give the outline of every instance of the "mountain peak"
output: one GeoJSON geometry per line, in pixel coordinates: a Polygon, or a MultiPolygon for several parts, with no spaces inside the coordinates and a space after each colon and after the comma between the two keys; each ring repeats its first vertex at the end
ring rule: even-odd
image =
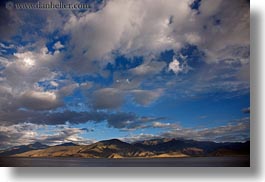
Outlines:
{"type": "Polygon", "coordinates": [[[30,145],[43,145],[43,144],[39,142],[36,142],[32,144],[30,145]]]}
{"type": "Polygon", "coordinates": [[[63,143],[55,146],[76,146],[78,145],[72,142],[66,142],[68,143],[63,143]]]}
{"type": "Polygon", "coordinates": [[[35,142],[35,143],[27,145],[28,147],[33,148],[39,149],[40,148],[45,148],[49,146],[43,144],[39,142],[35,142]]]}
{"type": "Polygon", "coordinates": [[[122,141],[118,139],[109,139],[111,140],[106,140],[100,141],[101,143],[108,144],[126,144],[124,143],[128,144],[127,143],[122,141]]]}

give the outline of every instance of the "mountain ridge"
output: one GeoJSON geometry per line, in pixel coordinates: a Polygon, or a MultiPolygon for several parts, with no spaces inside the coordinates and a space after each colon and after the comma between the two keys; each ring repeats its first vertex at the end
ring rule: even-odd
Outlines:
{"type": "Polygon", "coordinates": [[[250,151],[250,142],[229,142],[219,143],[207,141],[201,141],[178,139],[156,139],[140,141],[132,143],[128,143],[117,139],[104,140],[88,145],[77,145],[73,143],[67,143],[55,146],[48,146],[37,143],[41,147],[46,147],[44,148],[30,148],[31,145],[28,145],[27,151],[9,151],[8,156],[17,157],[70,157],[93,158],[153,158],[176,157],[186,157],[209,156],[224,156],[245,155],[249,155],[250,151]]]}

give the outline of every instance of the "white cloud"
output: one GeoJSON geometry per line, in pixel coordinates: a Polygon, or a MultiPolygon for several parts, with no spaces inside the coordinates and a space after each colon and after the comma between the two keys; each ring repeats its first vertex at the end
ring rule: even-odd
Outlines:
{"type": "Polygon", "coordinates": [[[4,58],[0,59],[1,63],[0,64],[4,67],[1,71],[1,82],[0,95],[1,99],[0,106],[1,109],[10,110],[14,110],[23,107],[30,109],[42,110],[49,109],[53,109],[57,107],[62,106],[62,97],[70,94],[79,85],[70,81],[69,79],[67,83],[61,80],[60,83],[63,83],[61,87],[59,87],[59,83],[55,82],[56,77],[60,75],[60,71],[52,71],[52,67],[54,70],[54,66],[58,64],[62,57],[61,53],[55,54],[49,53],[47,47],[41,47],[40,50],[34,51],[27,51],[14,53],[14,56],[9,57],[8,59],[4,58]],[[57,87],[53,91],[45,90],[44,86],[39,85],[39,82],[49,82],[51,85],[57,87]]]}
{"type": "Polygon", "coordinates": [[[169,64],[169,68],[167,69],[171,70],[176,74],[177,74],[182,71],[182,69],[179,62],[175,57],[172,62],[169,64]]]}
{"type": "Polygon", "coordinates": [[[50,80],[50,84],[55,87],[58,87],[59,85],[57,82],[52,80],[51,82],[50,80]]]}
{"type": "Polygon", "coordinates": [[[94,60],[102,60],[102,64],[106,64],[107,61],[111,61],[112,52],[117,50],[122,54],[129,56],[137,55],[138,56],[142,55],[147,56],[151,54],[157,54],[167,49],[179,49],[185,40],[181,35],[188,32],[184,29],[184,24],[189,22],[192,15],[192,11],[189,6],[191,0],[174,1],[176,0],[168,0],[166,4],[163,0],[154,1],[126,1],[116,0],[114,1],[108,1],[106,5],[101,11],[90,13],[85,13],[80,17],[73,15],[65,25],[65,31],[70,33],[72,38],[69,44],[75,47],[73,50],[75,60],[79,62],[80,69],[88,69],[85,71],[94,71],[90,61],[94,60]],[[173,18],[173,23],[169,25],[169,19],[173,18]],[[87,60],[85,62],[81,60],[87,60]]]}
{"type": "Polygon", "coordinates": [[[58,50],[64,48],[64,44],[63,46],[60,41],[58,41],[54,44],[53,48],[56,50],[58,50]]]}
{"type": "MultiPolygon", "coordinates": [[[[101,11],[90,13],[85,13],[80,16],[73,15],[65,25],[65,31],[70,33],[72,37],[70,44],[75,47],[73,51],[77,61],[87,59],[88,61],[79,64],[86,64],[85,69],[89,69],[92,66],[90,62],[93,60],[101,60],[103,65],[112,60],[112,52],[116,51],[127,56],[139,55],[148,56],[151,54],[157,55],[161,52],[170,49],[177,51],[187,43],[198,45],[200,49],[206,51],[208,62],[213,62],[218,61],[218,51],[230,45],[249,45],[249,12],[247,3],[242,0],[233,2],[227,0],[221,1],[201,1],[200,13],[196,14],[190,7],[191,1],[187,0],[178,1],[174,0],[169,0],[166,2],[158,0],[154,2],[146,0],[138,1],[127,1],[116,0],[107,2],[105,7],[101,11]],[[216,17],[221,23],[217,26],[214,22],[216,17]],[[240,6],[240,11],[233,11],[240,6]]],[[[140,69],[135,71],[141,71],[140,69]]]]}
{"type": "Polygon", "coordinates": [[[169,123],[159,122],[157,121],[152,123],[152,127],[157,128],[169,128],[174,129],[172,128],[176,129],[179,129],[180,127],[180,126],[174,123],[169,123]]]}
{"type": "Polygon", "coordinates": [[[186,60],[183,61],[182,64],[175,58],[177,57],[173,57],[172,63],[171,61],[168,66],[168,71],[173,71],[176,75],[180,73],[187,73],[191,70],[193,69],[188,65],[188,64],[186,60]]]}

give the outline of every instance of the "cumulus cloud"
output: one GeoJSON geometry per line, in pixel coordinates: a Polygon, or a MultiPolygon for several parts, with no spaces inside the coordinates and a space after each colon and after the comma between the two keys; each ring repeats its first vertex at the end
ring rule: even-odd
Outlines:
{"type": "Polygon", "coordinates": [[[74,55],[80,66],[87,69],[87,71],[94,71],[90,68],[94,68],[91,62],[93,60],[103,60],[102,64],[111,58],[113,51],[117,50],[122,54],[130,56],[137,55],[143,55],[147,56],[151,53],[157,54],[161,51],[168,49],[175,49],[180,48],[183,42],[183,38],[176,33],[184,32],[184,28],[179,28],[188,20],[189,22],[191,15],[190,2],[189,0],[177,1],[171,0],[166,3],[162,1],[156,1],[156,3],[149,1],[123,1],[117,0],[115,1],[108,1],[105,7],[100,11],[93,13],[86,13],[81,16],[77,16],[73,15],[65,25],[65,31],[70,33],[72,37],[70,43],[75,47],[73,51],[74,55]],[[174,17],[173,23],[169,25],[169,21],[170,17],[174,17]],[[85,36],[88,41],[83,41],[85,36]],[[174,6],[177,2],[178,6],[174,6]],[[89,61],[84,62],[84,59],[89,61]],[[180,27],[177,29],[174,27],[180,27]]]}
{"type": "MultiPolygon", "coordinates": [[[[124,101],[123,93],[127,88],[138,89],[131,92],[136,103],[143,105],[147,105],[157,98],[159,94],[152,91],[145,91],[141,90],[140,85],[146,77],[158,74],[166,67],[166,63],[162,61],[151,60],[146,59],[151,55],[155,57],[165,50],[172,49],[176,52],[181,48],[188,43],[197,45],[199,49],[205,52],[209,62],[224,60],[236,61],[240,60],[242,64],[248,65],[249,59],[249,15],[248,4],[244,1],[228,2],[230,1],[202,1],[198,11],[199,13],[190,8],[191,0],[178,1],[170,0],[165,3],[162,1],[150,2],[152,1],[124,1],[116,0],[106,2],[100,11],[89,11],[82,13],[56,14],[56,21],[50,21],[52,16],[48,16],[48,22],[49,27],[46,31],[56,30],[58,27],[55,22],[61,19],[60,27],[64,27],[63,33],[70,35],[69,46],[68,51],[72,58],[66,65],[60,65],[59,71],[74,71],[77,73],[102,73],[102,69],[109,62],[113,62],[116,52],[127,57],[138,56],[144,56],[145,60],[143,64],[129,70],[133,78],[123,79],[128,84],[124,84],[120,78],[114,87],[118,85],[125,90],[120,90],[112,88],[104,88],[94,92],[92,99],[92,107],[100,109],[116,109],[120,107],[124,101]],[[242,7],[239,11],[234,11],[235,7],[242,7]],[[206,37],[215,37],[210,39],[206,37]]],[[[45,80],[53,80],[59,73],[49,69],[55,65],[62,64],[59,60],[63,58],[63,53],[56,51],[51,54],[45,46],[46,42],[44,41],[38,46],[39,50],[30,51],[24,48],[14,54],[13,60],[7,61],[2,72],[4,82],[5,90],[12,90],[11,96],[17,95],[23,93],[26,97],[30,91],[39,92],[39,90],[34,87],[37,82],[45,80]]],[[[175,57],[168,66],[168,70],[170,70],[177,74],[181,72],[186,73],[189,69],[186,63],[181,63],[175,57]]],[[[60,49],[65,46],[58,40],[53,46],[54,49],[60,49]]],[[[243,68],[238,74],[238,77],[243,77],[241,73],[246,73],[243,68]]],[[[243,83],[238,83],[236,87],[239,88],[245,87],[243,83]]],[[[233,84],[227,82],[226,87],[236,85],[236,80],[233,84]]],[[[58,102],[52,106],[59,106],[58,102]]],[[[200,88],[207,90],[205,86],[200,88]]]]}
{"type": "Polygon", "coordinates": [[[20,106],[23,107],[31,109],[39,110],[43,110],[47,109],[56,108],[63,104],[61,102],[57,97],[56,94],[52,92],[43,92],[29,91],[21,95],[20,102],[20,106]]]}
{"type": "Polygon", "coordinates": [[[167,69],[171,70],[176,74],[177,74],[182,71],[182,67],[181,69],[180,64],[178,60],[177,59],[173,59],[173,61],[169,64],[169,68],[167,69]]]}
{"type": "MultiPolygon", "coordinates": [[[[161,52],[170,49],[177,51],[187,43],[197,45],[206,53],[208,62],[220,61],[220,57],[225,57],[227,53],[220,51],[232,46],[249,46],[249,4],[243,0],[231,2],[227,0],[223,1],[202,1],[198,11],[199,13],[190,8],[191,0],[186,0],[178,1],[170,0],[165,3],[162,1],[150,2],[152,1],[123,1],[117,0],[115,1],[108,1],[102,10],[94,13],[85,13],[79,16],[73,14],[65,26],[65,31],[70,33],[72,36],[70,43],[75,47],[73,51],[77,60],[81,66],[91,71],[95,68],[91,62],[93,60],[101,60],[103,65],[110,61],[113,56],[113,52],[117,51],[121,54],[128,56],[138,55],[147,56],[151,54],[157,55],[161,52]],[[239,11],[234,11],[237,7],[241,7],[239,11]],[[84,36],[89,41],[83,41],[84,36]],[[83,59],[89,60],[84,63],[83,59]],[[214,37],[209,39],[208,37],[214,37]]],[[[137,73],[142,73],[143,70],[147,69],[148,65],[144,65],[134,70],[137,73]]]]}
{"type": "Polygon", "coordinates": [[[60,76],[60,72],[53,70],[61,58],[61,54],[57,53],[51,54],[46,47],[42,47],[39,51],[30,51],[20,52],[14,53],[14,56],[8,58],[1,58],[1,64],[2,68],[0,72],[1,74],[1,84],[0,93],[1,97],[0,108],[4,110],[13,110],[25,107],[25,108],[35,110],[42,110],[53,109],[63,105],[63,97],[70,94],[79,85],[70,81],[64,82],[60,79],[60,83],[55,81],[58,76],[60,76]],[[51,90],[47,90],[46,86],[39,83],[46,82],[57,89],[51,90]]]}
{"type": "Polygon", "coordinates": [[[0,95],[2,96],[0,100],[0,108],[4,111],[11,111],[15,112],[17,110],[21,108],[24,108],[32,110],[46,110],[55,109],[64,105],[63,101],[63,97],[64,97],[72,93],[73,90],[79,86],[76,84],[72,84],[64,87],[62,87],[56,90],[48,91],[44,91],[43,88],[34,85],[32,90],[29,88],[18,88],[16,89],[21,89],[21,93],[14,89],[8,85],[4,85],[0,87],[0,95]]]}

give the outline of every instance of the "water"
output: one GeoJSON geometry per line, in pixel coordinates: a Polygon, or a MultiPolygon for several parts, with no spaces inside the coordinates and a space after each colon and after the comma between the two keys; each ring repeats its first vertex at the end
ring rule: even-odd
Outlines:
{"type": "Polygon", "coordinates": [[[4,158],[0,158],[0,166],[11,167],[249,167],[250,163],[249,156],[241,156],[239,157],[202,157],[180,158],[163,158],[147,159],[149,158],[141,159],[137,159],[133,158],[127,159],[107,159],[103,158],[99,159],[81,158],[14,158],[10,157],[4,158]]]}

